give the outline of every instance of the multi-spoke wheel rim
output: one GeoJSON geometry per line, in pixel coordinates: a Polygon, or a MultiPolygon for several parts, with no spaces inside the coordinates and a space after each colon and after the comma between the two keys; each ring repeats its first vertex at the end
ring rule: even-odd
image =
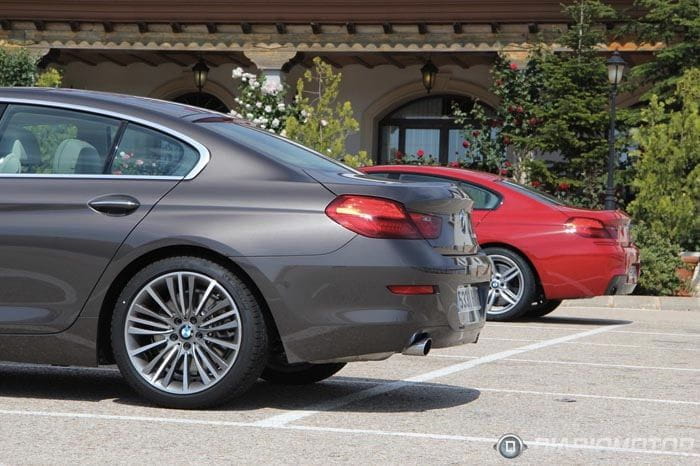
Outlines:
{"type": "Polygon", "coordinates": [[[494,265],[494,273],[491,280],[490,287],[487,299],[487,303],[490,307],[489,314],[496,315],[506,313],[513,309],[521,300],[524,292],[523,277],[520,267],[511,259],[505,256],[499,255],[490,255],[494,265]]]}
{"type": "Polygon", "coordinates": [[[198,273],[183,271],[165,274],[151,281],[139,291],[129,307],[125,324],[124,333],[129,359],[139,375],[148,383],[159,390],[177,394],[192,394],[210,388],[222,379],[234,364],[239,352],[241,337],[240,314],[233,298],[216,280],[198,273]]]}

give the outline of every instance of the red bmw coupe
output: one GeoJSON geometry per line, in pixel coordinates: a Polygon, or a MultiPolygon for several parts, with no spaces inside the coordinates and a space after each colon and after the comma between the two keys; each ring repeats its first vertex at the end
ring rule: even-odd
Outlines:
{"type": "Polygon", "coordinates": [[[404,181],[450,181],[460,186],[474,201],[472,221],[480,245],[494,262],[494,273],[488,298],[491,309],[488,314],[489,320],[508,320],[520,317],[538,317],[552,312],[563,300],[614,294],[629,294],[635,289],[639,273],[639,251],[629,238],[630,218],[621,211],[600,211],[568,207],[555,198],[538,191],[493,174],[461,169],[429,166],[398,165],[369,167],[362,170],[374,176],[404,181]]]}

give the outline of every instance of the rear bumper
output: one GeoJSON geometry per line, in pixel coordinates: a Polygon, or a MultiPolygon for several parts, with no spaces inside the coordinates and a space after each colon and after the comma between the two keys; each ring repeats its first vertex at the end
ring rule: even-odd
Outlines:
{"type": "Polygon", "coordinates": [[[484,324],[486,295],[491,271],[491,261],[483,254],[456,258],[440,256],[423,240],[381,240],[357,237],[334,253],[316,256],[234,258],[255,281],[266,300],[276,324],[289,362],[319,362],[369,355],[400,352],[410,345],[418,334],[427,334],[433,341],[433,347],[443,347],[475,342],[484,324]],[[479,312],[471,316],[459,315],[457,308],[457,288],[466,285],[474,285],[479,291],[482,305],[479,312]],[[394,295],[387,289],[387,285],[437,285],[440,292],[430,295],[394,295]]]}
{"type": "Polygon", "coordinates": [[[606,290],[605,295],[626,295],[631,294],[634,290],[636,286],[636,280],[634,283],[630,283],[627,275],[618,275],[611,279],[606,290]]]}
{"type": "Polygon", "coordinates": [[[568,299],[585,298],[610,294],[631,294],[636,286],[640,272],[639,251],[635,245],[624,246],[592,242],[583,245],[580,241],[565,254],[537,262],[536,267],[540,275],[545,294],[548,299],[568,299]]]}

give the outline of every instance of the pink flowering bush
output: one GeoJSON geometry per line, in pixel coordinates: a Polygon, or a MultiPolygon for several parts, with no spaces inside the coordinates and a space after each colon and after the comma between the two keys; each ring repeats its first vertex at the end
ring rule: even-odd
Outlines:
{"type": "Polygon", "coordinates": [[[492,71],[493,83],[490,90],[499,98],[499,105],[492,110],[477,101],[469,111],[455,106],[453,112],[457,122],[464,125],[464,155],[451,165],[486,171],[505,176],[511,176],[521,181],[526,181],[527,162],[532,159],[532,136],[541,121],[536,114],[536,103],[538,98],[539,54],[535,51],[529,58],[528,65],[523,68],[501,56],[497,60],[492,71]],[[514,162],[510,162],[506,159],[511,158],[514,162]]]}
{"type": "Polygon", "coordinates": [[[439,165],[439,161],[434,155],[430,154],[426,155],[425,151],[422,149],[418,149],[415,154],[405,154],[399,150],[394,153],[394,164],[419,165],[439,165]]]}
{"type": "Polygon", "coordinates": [[[159,166],[157,162],[145,159],[145,158],[128,151],[122,151],[116,155],[112,165],[112,174],[119,175],[150,175],[159,173],[159,166]]]}

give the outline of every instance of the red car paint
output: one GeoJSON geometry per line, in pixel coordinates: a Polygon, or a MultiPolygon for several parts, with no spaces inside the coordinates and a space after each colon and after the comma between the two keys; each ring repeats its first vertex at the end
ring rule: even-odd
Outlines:
{"type": "Polygon", "coordinates": [[[399,165],[395,166],[379,166],[363,168],[363,172],[370,174],[385,173],[391,178],[397,178],[403,174],[410,174],[444,178],[448,181],[461,182],[484,189],[499,196],[501,200],[491,210],[474,209],[472,220],[481,247],[494,246],[505,247],[520,253],[531,263],[547,299],[562,299],[583,298],[609,294],[629,294],[634,290],[639,274],[639,253],[629,236],[630,218],[621,211],[601,211],[566,207],[529,193],[526,188],[514,186],[505,179],[492,174],[455,168],[427,166],[399,165]],[[588,230],[585,225],[602,226],[599,230],[588,230]]]}

